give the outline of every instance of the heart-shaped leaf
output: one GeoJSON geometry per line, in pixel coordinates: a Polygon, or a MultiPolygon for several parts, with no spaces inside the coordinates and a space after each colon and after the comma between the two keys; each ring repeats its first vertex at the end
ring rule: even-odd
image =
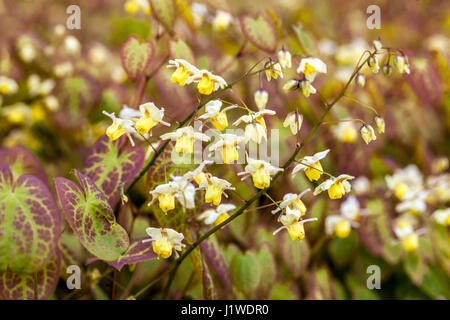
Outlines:
{"type": "Polygon", "coordinates": [[[130,35],[125,41],[122,45],[121,50],[121,57],[122,65],[124,69],[127,73],[131,81],[135,82],[144,75],[150,63],[154,53],[154,48],[152,42],[148,40],[140,42],[137,35],[130,35]]]}
{"type": "Polygon", "coordinates": [[[310,256],[310,251],[308,243],[306,240],[298,241],[292,241],[289,236],[287,232],[283,232],[283,233],[279,235],[281,239],[279,240],[280,251],[282,259],[294,276],[295,278],[299,278],[305,270],[309,262],[310,256]]]}
{"type": "Polygon", "coordinates": [[[49,190],[41,180],[32,175],[23,174],[15,181],[10,168],[2,166],[0,170],[0,272],[8,269],[15,273],[27,273],[39,271],[44,267],[55,251],[60,231],[60,218],[57,206],[49,190]]]}
{"type": "Polygon", "coordinates": [[[0,148],[0,166],[7,166],[12,170],[13,176],[18,177],[23,174],[31,174],[37,177],[43,182],[48,185],[47,176],[44,169],[38,160],[33,153],[23,146],[18,145],[11,148],[0,148]]]}
{"type": "Polygon", "coordinates": [[[57,250],[56,250],[50,260],[45,265],[42,270],[32,273],[15,273],[8,269],[6,271],[0,272],[0,299],[9,300],[31,300],[35,299],[44,300],[48,298],[54,291],[58,282],[60,271],[60,255],[57,250]]]}
{"type": "Polygon", "coordinates": [[[234,291],[233,290],[230,271],[227,264],[224,256],[215,237],[213,236],[207,240],[203,241],[200,245],[202,251],[209,265],[213,270],[221,281],[230,292],[234,291]]]}
{"type": "Polygon", "coordinates": [[[84,164],[83,172],[93,180],[106,196],[110,205],[114,206],[120,198],[120,191],[123,185],[124,191],[132,180],[142,168],[145,158],[145,150],[139,146],[126,146],[126,136],[112,142],[105,134],[96,142],[88,155],[84,164]]]}
{"type": "Polygon", "coordinates": [[[248,16],[243,16],[241,19],[241,28],[243,32],[247,39],[257,47],[264,51],[269,53],[273,53],[276,49],[277,45],[277,38],[276,31],[274,27],[267,19],[260,15],[256,18],[248,16]]]}
{"type": "Polygon", "coordinates": [[[277,270],[275,260],[272,253],[269,248],[270,245],[264,244],[256,254],[256,258],[257,258],[260,265],[262,274],[261,279],[258,290],[258,297],[263,299],[267,299],[273,286],[276,281],[277,270]]]}
{"type": "Polygon", "coordinates": [[[83,246],[92,254],[102,260],[109,261],[115,261],[128,250],[129,240],[127,232],[116,221],[113,210],[108,203],[106,196],[102,193],[94,182],[89,177],[82,174],[76,170],[74,170],[76,176],[81,186],[67,179],[60,177],[55,179],[55,183],[58,197],[68,222],[74,232],[78,237],[83,246]]]}
{"type": "Polygon", "coordinates": [[[195,64],[195,58],[191,49],[190,48],[183,40],[179,39],[169,39],[167,42],[167,47],[170,54],[171,58],[176,59],[183,59],[191,63],[195,64]]]}
{"type": "Polygon", "coordinates": [[[248,252],[244,253],[237,253],[233,258],[230,265],[230,269],[233,282],[247,297],[251,297],[251,295],[255,293],[255,289],[257,288],[260,281],[261,272],[260,271],[260,267],[257,259],[252,252],[248,252]]]}
{"type": "Polygon", "coordinates": [[[304,51],[307,55],[316,55],[317,51],[315,47],[315,44],[311,36],[308,31],[304,28],[302,24],[299,23],[297,26],[292,27],[304,51]]]}
{"type": "Polygon", "coordinates": [[[174,0],[149,0],[151,7],[153,13],[156,19],[171,33],[173,29],[175,21],[176,15],[176,8],[174,0]]]}

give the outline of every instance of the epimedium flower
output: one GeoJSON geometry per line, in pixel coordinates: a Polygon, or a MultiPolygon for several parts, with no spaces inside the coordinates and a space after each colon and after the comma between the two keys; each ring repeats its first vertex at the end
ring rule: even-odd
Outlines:
{"type": "Polygon", "coordinates": [[[447,209],[439,209],[433,212],[432,216],[433,218],[437,223],[446,227],[450,226],[450,208],[445,208],[447,209]]]}
{"type": "Polygon", "coordinates": [[[166,213],[171,210],[175,209],[175,195],[179,193],[180,189],[178,184],[172,181],[165,184],[158,185],[154,190],[150,191],[150,195],[154,196],[149,205],[154,203],[157,199],[159,202],[159,207],[166,213]]]}
{"type": "Polygon", "coordinates": [[[332,127],[332,131],[333,135],[337,138],[338,141],[345,143],[353,143],[357,140],[358,134],[357,129],[353,121],[344,121],[348,119],[344,119],[343,121],[332,127]]]}
{"type": "Polygon", "coordinates": [[[283,170],[282,168],[278,168],[263,160],[259,160],[251,158],[247,156],[247,164],[243,172],[239,172],[238,175],[243,176],[242,180],[246,179],[247,177],[251,176],[254,184],[256,188],[260,189],[264,189],[270,186],[271,176],[283,170]]]}
{"type": "Polygon", "coordinates": [[[237,107],[233,105],[225,108],[221,111],[222,102],[219,100],[212,100],[205,105],[206,112],[202,115],[198,117],[198,119],[209,120],[217,130],[221,131],[228,127],[228,119],[226,114],[226,110],[227,111],[237,107]]]}
{"type": "Polygon", "coordinates": [[[264,115],[275,115],[276,113],[274,110],[265,109],[257,112],[254,112],[249,110],[249,114],[242,116],[236,120],[232,125],[237,126],[243,122],[247,124],[245,128],[245,143],[251,140],[259,144],[264,137],[267,141],[266,124],[264,119],[264,115]]]}
{"type": "Polygon", "coordinates": [[[404,56],[395,56],[394,61],[394,66],[396,67],[400,74],[407,73],[405,74],[410,74],[410,70],[409,63],[407,57],[403,55],[404,56]]]}
{"type": "Polygon", "coordinates": [[[362,88],[364,87],[365,83],[365,78],[364,74],[360,73],[355,77],[355,81],[358,86],[362,88]]]}
{"type": "Polygon", "coordinates": [[[303,115],[295,111],[288,113],[283,123],[284,128],[285,127],[289,126],[292,134],[295,135],[300,131],[302,125],[303,119],[303,115]]]}
{"type": "Polygon", "coordinates": [[[226,30],[229,26],[233,19],[233,16],[229,13],[225,11],[221,10],[218,10],[215,15],[212,21],[213,30],[217,31],[221,31],[226,30]]]}
{"type": "Polygon", "coordinates": [[[376,51],[381,51],[383,47],[383,46],[380,40],[374,40],[373,43],[373,45],[376,51]]]}
{"type": "Polygon", "coordinates": [[[420,191],[416,192],[412,192],[408,193],[403,197],[401,202],[397,204],[395,208],[397,212],[401,213],[408,212],[412,214],[417,215],[422,213],[426,211],[426,203],[425,201],[428,195],[428,191],[420,191]]]}
{"type": "Polygon", "coordinates": [[[187,61],[183,59],[176,59],[174,60],[169,60],[169,65],[166,67],[171,68],[176,68],[175,72],[173,73],[171,77],[171,81],[176,83],[181,86],[192,83],[192,79],[188,80],[193,76],[199,73],[199,70],[194,66],[187,61]]]}
{"type": "Polygon", "coordinates": [[[131,145],[134,146],[135,144],[132,135],[137,135],[136,129],[134,128],[134,124],[135,124],[132,120],[124,119],[116,117],[114,112],[111,114],[103,110],[103,114],[111,118],[113,122],[106,130],[106,134],[109,138],[112,141],[116,140],[122,136],[122,135],[126,135],[130,141],[131,145]]]}
{"type": "Polygon", "coordinates": [[[301,194],[288,193],[283,196],[283,201],[278,205],[277,209],[273,210],[272,209],[272,214],[274,214],[280,211],[288,210],[286,209],[289,208],[290,212],[296,211],[297,210],[299,214],[299,217],[305,216],[307,209],[305,205],[302,201],[301,198],[308,192],[310,192],[310,189],[307,189],[300,193],[301,194]]]}
{"type": "Polygon", "coordinates": [[[16,81],[14,79],[4,76],[0,76],[0,94],[5,95],[10,95],[16,93],[18,89],[18,85],[16,81]]]}
{"type": "Polygon", "coordinates": [[[205,166],[213,163],[213,161],[208,160],[204,160],[197,168],[192,171],[187,172],[184,176],[188,179],[190,180],[194,180],[197,184],[198,185],[207,178],[207,173],[203,172],[205,166]]]}
{"type": "Polygon", "coordinates": [[[396,236],[399,240],[404,250],[408,252],[414,251],[418,248],[419,244],[419,237],[424,230],[414,230],[415,226],[417,222],[411,215],[407,213],[399,217],[394,221],[394,225],[393,230],[396,236]]]}
{"type": "Polygon", "coordinates": [[[187,83],[193,82],[197,82],[197,88],[200,94],[209,95],[213,92],[226,87],[227,85],[226,81],[222,77],[215,75],[209,71],[202,69],[197,72],[191,76],[187,79],[187,83]]]}
{"type": "Polygon", "coordinates": [[[193,126],[189,126],[183,127],[177,129],[173,132],[168,133],[161,135],[160,139],[164,140],[171,139],[172,141],[176,141],[175,148],[176,152],[188,154],[192,154],[194,150],[194,140],[209,141],[210,137],[200,132],[195,132],[193,126]]]}
{"type": "Polygon", "coordinates": [[[435,176],[428,177],[426,183],[428,191],[428,195],[427,199],[426,199],[428,203],[434,204],[438,203],[445,204],[450,201],[450,174],[446,173],[435,176]]]}
{"type": "Polygon", "coordinates": [[[383,118],[377,115],[375,118],[374,118],[377,129],[377,131],[379,134],[383,134],[385,131],[385,122],[383,118]]]}
{"type": "Polygon", "coordinates": [[[397,169],[392,176],[386,176],[385,181],[389,190],[393,192],[396,197],[400,200],[409,198],[409,194],[417,192],[423,190],[423,179],[422,175],[416,165],[409,165],[402,169],[397,169]]]}
{"type": "Polygon", "coordinates": [[[239,136],[234,134],[230,134],[226,133],[226,134],[219,134],[219,140],[210,147],[211,151],[217,152],[217,150],[221,150],[222,155],[223,163],[228,164],[232,163],[238,159],[238,154],[239,144],[245,141],[245,137],[239,136]]]}
{"type": "Polygon", "coordinates": [[[367,124],[363,124],[365,125],[361,126],[360,131],[361,136],[365,143],[368,144],[373,141],[375,141],[377,137],[376,138],[375,132],[372,126],[371,126],[367,124]]]}
{"type": "Polygon", "coordinates": [[[274,231],[272,235],[275,235],[282,230],[286,229],[290,237],[293,241],[300,240],[304,239],[305,237],[304,223],[313,221],[317,221],[317,218],[312,218],[301,220],[296,211],[292,211],[287,207],[287,213],[280,216],[279,220],[283,225],[283,226],[274,231]]]}
{"type": "Polygon", "coordinates": [[[269,95],[267,91],[263,89],[259,89],[255,91],[254,95],[254,99],[257,106],[259,110],[261,110],[265,109],[266,106],[269,98],[269,95]]]}
{"type": "Polygon", "coordinates": [[[229,218],[230,216],[228,212],[233,210],[237,207],[233,204],[221,204],[214,209],[209,209],[205,211],[197,217],[197,220],[202,221],[207,225],[209,225],[213,224],[217,226],[229,218]]]}
{"type": "Polygon", "coordinates": [[[286,69],[287,68],[291,68],[292,66],[292,59],[291,55],[289,51],[283,48],[284,49],[279,50],[278,53],[278,60],[282,68],[286,69]]]}
{"type": "Polygon", "coordinates": [[[317,92],[315,88],[312,86],[310,81],[306,80],[301,80],[299,83],[299,88],[300,88],[302,93],[305,97],[309,97],[311,95],[309,94],[314,94],[317,92]]]}
{"type": "Polygon", "coordinates": [[[369,66],[373,73],[378,73],[380,68],[378,60],[376,56],[371,56],[368,60],[367,65],[368,63],[368,67],[369,66]]]}
{"type": "Polygon", "coordinates": [[[291,79],[284,84],[282,89],[287,93],[290,92],[297,90],[299,87],[300,89],[300,80],[296,79],[291,79]]]}
{"type": "Polygon", "coordinates": [[[326,157],[330,150],[328,149],[317,153],[312,156],[306,156],[299,160],[300,163],[295,166],[292,172],[292,175],[296,175],[299,172],[304,170],[305,174],[310,181],[318,181],[323,173],[323,169],[321,165],[320,161],[326,157]]]}
{"type": "Polygon", "coordinates": [[[172,255],[173,251],[178,258],[178,251],[182,251],[183,247],[186,245],[181,242],[184,240],[184,235],[172,229],[168,228],[161,228],[147,227],[146,231],[150,238],[142,240],[144,242],[151,242],[153,250],[158,256],[164,259],[168,258],[172,255]]]}
{"type": "Polygon", "coordinates": [[[48,95],[52,91],[55,86],[55,81],[52,79],[47,79],[43,81],[42,82],[40,78],[37,74],[33,74],[28,77],[27,81],[27,85],[29,93],[32,96],[44,96],[48,95]]]}
{"type": "Polygon", "coordinates": [[[164,108],[158,109],[153,102],[147,102],[139,106],[139,111],[125,106],[124,107],[119,114],[120,118],[127,119],[135,121],[135,126],[136,130],[139,134],[144,135],[150,132],[152,128],[158,124],[162,124],[166,126],[170,126],[170,124],[162,120],[164,116],[164,108]]]}
{"type": "Polygon", "coordinates": [[[151,14],[151,9],[148,1],[146,0],[127,0],[124,5],[124,7],[125,11],[131,14],[135,14],[139,11],[141,11],[147,14],[151,14]]]}
{"type": "Polygon", "coordinates": [[[351,185],[348,180],[354,179],[354,177],[346,174],[342,174],[337,177],[330,178],[316,187],[313,194],[316,195],[320,194],[323,191],[328,191],[328,196],[329,194],[330,199],[338,199],[342,198],[342,196],[351,191],[351,185]]]}
{"type": "Polygon", "coordinates": [[[205,196],[205,203],[212,203],[217,206],[220,204],[222,198],[222,194],[226,195],[224,190],[235,190],[235,188],[231,186],[231,183],[226,180],[215,177],[210,174],[207,174],[205,179],[199,184],[199,189],[206,189],[205,196]]]}
{"type": "Polygon", "coordinates": [[[318,58],[303,58],[300,62],[300,63],[297,69],[297,73],[301,73],[304,74],[306,80],[310,81],[308,82],[313,82],[318,72],[319,73],[327,73],[327,69],[326,65],[323,61],[318,58]]]}
{"type": "Polygon", "coordinates": [[[276,80],[278,77],[283,78],[283,74],[281,65],[278,61],[277,63],[274,63],[271,67],[266,70],[265,71],[266,76],[267,80],[268,81],[270,82],[272,78],[276,80]]]}

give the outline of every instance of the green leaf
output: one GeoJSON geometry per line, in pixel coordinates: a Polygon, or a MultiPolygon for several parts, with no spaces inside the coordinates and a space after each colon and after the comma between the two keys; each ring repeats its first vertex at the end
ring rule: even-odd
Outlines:
{"type": "Polygon", "coordinates": [[[309,32],[305,29],[301,23],[300,23],[295,26],[292,27],[303,49],[305,54],[314,56],[317,55],[317,51],[315,45],[315,44],[309,32]]]}
{"type": "Polygon", "coordinates": [[[34,175],[23,174],[15,181],[11,171],[8,167],[0,166],[0,271],[10,270],[15,273],[30,273],[40,271],[48,262],[55,252],[60,232],[60,217],[58,208],[50,192],[44,183],[34,175]]]}
{"type": "Polygon", "coordinates": [[[90,178],[75,170],[74,171],[81,187],[70,180],[60,177],[55,179],[56,190],[62,207],[67,220],[72,229],[79,239],[82,244],[88,251],[101,260],[110,261],[115,261],[126,251],[129,245],[129,240],[127,232],[117,223],[113,211],[104,195],[90,178]]]}
{"type": "Polygon", "coordinates": [[[174,59],[183,59],[193,64],[195,64],[195,58],[193,53],[191,49],[183,40],[179,39],[169,39],[167,42],[167,48],[171,58],[174,59]]]}
{"type": "Polygon", "coordinates": [[[172,33],[176,17],[176,8],[174,0],[149,0],[151,6],[152,12],[157,20],[166,28],[169,33],[172,33]]]}
{"type": "Polygon", "coordinates": [[[274,27],[269,20],[260,15],[256,18],[248,16],[243,16],[240,21],[241,23],[241,28],[246,38],[253,44],[260,49],[269,53],[275,52],[277,45],[277,38],[276,31],[274,27]]]}
{"type": "Polygon", "coordinates": [[[328,251],[335,265],[341,268],[347,264],[352,257],[358,245],[358,240],[356,236],[355,232],[352,231],[346,238],[342,238],[334,237],[330,242],[328,246],[328,251]]]}
{"type": "Polygon", "coordinates": [[[261,271],[261,280],[257,291],[258,293],[258,298],[266,299],[270,293],[272,287],[276,281],[277,271],[275,260],[271,251],[270,250],[268,245],[263,245],[260,250],[256,253],[256,257],[259,263],[261,271]]]}
{"type": "Polygon", "coordinates": [[[113,29],[111,38],[111,42],[119,46],[131,35],[133,34],[137,35],[141,39],[146,39],[150,38],[151,34],[150,29],[150,23],[146,21],[138,20],[131,18],[123,18],[114,20],[113,25],[113,29]]]}
{"type": "Polygon", "coordinates": [[[335,287],[334,280],[331,276],[328,269],[324,266],[319,268],[313,268],[310,272],[307,279],[308,294],[307,299],[320,300],[326,300],[335,299],[335,287]]]}
{"type": "Polygon", "coordinates": [[[351,293],[351,296],[353,300],[378,300],[379,298],[378,293],[377,295],[377,290],[372,290],[367,288],[366,283],[366,282],[360,280],[352,274],[347,274],[346,277],[346,283],[351,293]]]}
{"type": "Polygon", "coordinates": [[[292,290],[289,285],[290,284],[275,284],[272,288],[270,295],[269,300],[296,300],[298,299],[298,295],[294,292],[292,290]]]}
{"type": "Polygon", "coordinates": [[[144,75],[153,57],[154,53],[154,48],[152,42],[148,40],[140,42],[137,35],[130,35],[121,46],[121,57],[122,65],[124,69],[128,75],[131,81],[135,82],[144,75]]]}
{"type": "Polygon", "coordinates": [[[295,241],[291,240],[287,232],[284,232],[279,235],[280,239],[278,243],[279,243],[281,256],[283,261],[295,278],[299,278],[305,270],[309,262],[310,256],[310,249],[307,240],[295,241]]]}
{"type": "Polygon", "coordinates": [[[414,284],[419,285],[422,283],[422,279],[424,275],[427,271],[427,264],[417,252],[408,252],[406,255],[404,262],[404,267],[406,272],[414,284]]]}
{"type": "Polygon", "coordinates": [[[258,260],[252,252],[247,252],[245,253],[237,253],[233,258],[230,265],[231,276],[234,284],[239,290],[247,296],[245,297],[251,297],[254,293],[260,282],[261,272],[258,260]]]}

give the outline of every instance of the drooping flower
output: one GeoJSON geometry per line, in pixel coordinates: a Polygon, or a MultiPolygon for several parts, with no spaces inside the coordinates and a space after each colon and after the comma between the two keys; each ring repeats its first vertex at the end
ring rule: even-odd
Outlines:
{"type": "Polygon", "coordinates": [[[202,115],[197,118],[200,119],[209,120],[217,130],[221,131],[228,127],[228,121],[226,111],[236,108],[236,106],[230,106],[225,108],[221,111],[222,102],[218,100],[214,100],[207,103],[205,107],[206,112],[202,115]]]}
{"type": "Polygon", "coordinates": [[[301,60],[299,65],[297,69],[297,73],[301,73],[304,74],[306,80],[310,81],[308,82],[313,82],[315,78],[318,73],[327,73],[327,69],[326,65],[323,61],[318,58],[305,58],[301,60]]]}
{"type": "Polygon", "coordinates": [[[305,205],[302,201],[301,199],[303,195],[310,191],[310,189],[306,189],[306,190],[299,194],[288,193],[284,195],[283,200],[278,206],[276,210],[272,210],[272,214],[274,214],[280,211],[290,209],[290,212],[297,211],[300,218],[306,214],[307,209],[305,205]]]}
{"type": "Polygon", "coordinates": [[[205,196],[205,203],[212,203],[217,206],[220,204],[221,200],[225,190],[234,190],[235,188],[231,186],[231,183],[226,180],[215,177],[207,173],[206,179],[202,181],[199,185],[199,189],[206,189],[205,196]]]}
{"type": "Polygon", "coordinates": [[[439,209],[433,212],[432,216],[433,218],[437,223],[446,227],[450,226],[450,208],[445,208],[447,209],[439,209]]]}
{"type": "Polygon", "coordinates": [[[152,242],[153,251],[160,257],[164,259],[169,258],[174,251],[177,258],[178,256],[178,251],[182,251],[183,247],[186,245],[182,243],[184,235],[175,231],[175,230],[167,228],[158,228],[150,227],[146,229],[146,231],[150,238],[142,240],[144,242],[152,242]]]}
{"type": "Polygon", "coordinates": [[[136,129],[139,134],[144,135],[150,132],[153,127],[160,123],[166,126],[170,126],[170,124],[162,120],[164,116],[164,108],[158,109],[153,102],[150,102],[139,105],[139,111],[125,106],[121,111],[119,115],[121,118],[135,121],[135,125],[136,129]]]}
{"type": "Polygon", "coordinates": [[[371,56],[368,61],[368,66],[369,66],[373,73],[378,73],[380,68],[378,60],[376,56],[371,56]]]}
{"type": "Polygon", "coordinates": [[[396,67],[400,74],[407,73],[405,74],[410,74],[410,69],[408,60],[406,56],[396,56],[394,59],[394,66],[396,67]]]}
{"type": "Polygon", "coordinates": [[[194,74],[187,79],[187,83],[194,82],[198,82],[197,87],[200,94],[209,95],[213,92],[226,87],[227,85],[226,81],[221,77],[213,74],[209,71],[203,69],[194,74]]]}
{"type": "Polygon", "coordinates": [[[309,94],[314,94],[316,93],[316,89],[312,86],[310,81],[306,80],[301,80],[299,84],[299,88],[301,89],[302,93],[305,97],[309,97],[311,95],[309,94]]]}
{"type": "Polygon", "coordinates": [[[428,193],[427,202],[434,204],[438,203],[445,204],[450,201],[450,174],[445,173],[436,176],[432,176],[428,177],[426,182],[428,193]]]}
{"type": "Polygon", "coordinates": [[[310,181],[316,181],[320,178],[323,173],[323,169],[319,161],[326,157],[330,150],[328,149],[317,153],[312,156],[306,156],[299,160],[300,163],[295,166],[291,174],[295,175],[301,171],[305,171],[305,174],[310,181]]]}
{"type": "Polygon", "coordinates": [[[228,212],[233,210],[237,207],[236,206],[232,204],[221,204],[214,209],[209,209],[205,211],[197,217],[197,220],[203,221],[206,225],[210,225],[213,224],[217,226],[229,218],[230,216],[228,212]]]}
{"type": "Polygon", "coordinates": [[[274,166],[267,162],[263,160],[258,160],[251,158],[247,156],[247,164],[244,171],[237,174],[243,176],[242,180],[246,179],[248,176],[252,176],[253,182],[256,188],[260,189],[264,189],[270,186],[271,176],[275,174],[280,171],[283,171],[283,169],[274,166]]]}
{"type": "Polygon", "coordinates": [[[293,111],[288,114],[285,119],[283,125],[285,127],[289,126],[292,134],[295,135],[299,132],[302,125],[303,117],[303,115],[295,111],[293,111]]]}
{"type": "Polygon", "coordinates": [[[374,40],[373,43],[373,45],[376,51],[381,51],[383,46],[380,40],[374,40]]]}
{"type": "Polygon", "coordinates": [[[330,178],[316,187],[313,194],[316,195],[320,194],[323,191],[328,191],[328,196],[329,194],[330,199],[338,199],[342,198],[342,196],[351,191],[351,185],[348,180],[354,179],[354,177],[346,174],[342,174],[337,177],[330,178]]]}
{"type": "Polygon", "coordinates": [[[291,55],[289,51],[283,48],[284,49],[279,50],[278,53],[278,59],[280,64],[282,68],[286,69],[287,68],[291,68],[292,66],[292,59],[291,55]]]}
{"type": "Polygon", "coordinates": [[[383,118],[379,116],[375,116],[375,122],[377,129],[377,130],[379,134],[383,134],[385,131],[385,122],[383,118]]]}
{"type": "Polygon", "coordinates": [[[202,170],[206,167],[205,166],[213,163],[213,161],[208,160],[204,160],[197,168],[192,171],[187,172],[184,176],[189,180],[194,180],[197,184],[198,185],[207,178],[207,174],[202,170]]]}
{"type": "Polygon", "coordinates": [[[212,22],[213,30],[217,31],[221,31],[226,30],[229,26],[233,19],[233,16],[229,13],[225,11],[219,10],[218,10],[215,15],[212,22]]]}
{"type": "Polygon", "coordinates": [[[55,81],[52,79],[47,79],[43,81],[42,82],[40,78],[37,74],[33,74],[28,77],[27,81],[27,85],[30,96],[37,96],[39,95],[44,96],[48,95],[52,91],[55,86],[55,81]]]}
{"type": "Polygon", "coordinates": [[[255,91],[254,98],[255,102],[257,106],[260,111],[264,109],[265,109],[266,106],[269,98],[269,95],[267,91],[263,89],[259,89],[255,91]]]}
{"type": "Polygon", "coordinates": [[[266,124],[264,119],[264,115],[275,115],[276,113],[274,110],[265,109],[258,112],[249,111],[249,114],[242,116],[236,120],[232,125],[237,126],[243,122],[247,124],[245,128],[245,143],[251,140],[259,144],[264,137],[267,141],[266,124]]]}
{"type": "Polygon", "coordinates": [[[278,77],[283,78],[283,74],[281,65],[278,62],[274,64],[271,67],[266,70],[265,71],[267,81],[270,81],[273,77],[273,79],[277,79],[278,77]]]}
{"type": "Polygon", "coordinates": [[[177,152],[187,154],[192,154],[194,150],[194,140],[209,141],[210,137],[200,132],[195,132],[193,126],[189,126],[183,127],[177,129],[173,132],[168,133],[161,135],[160,139],[164,140],[171,139],[172,141],[176,141],[175,150],[177,152]]]}
{"type": "Polygon", "coordinates": [[[326,233],[330,235],[335,235],[340,238],[346,238],[350,233],[352,227],[355,228],[359,226],[358,222],[360,215],[367,215],[368,213],[367,209],[361,209],[358,201],[355,196],[351,196],[341,204],[340,211],[340,215],[331,215],[326,217],[325,223],[326,233]]]}
{"type": "Polygon", "coordinates": [[[173,73],[171,77],[171,81],[176,83],[181,86],[184,86],[185,84],[189,84],[193,81],[191,77],[199,73],[199,70],[194,66],[185,60],[183,59],[177,59],[173,60],[169,60],[169,65],[166,67],[171,68],[176,68],[175,72],[173,73]]]}
{"type": "Polygon", "coordinates": [[[106,129],[106,134],[112,142],[113,141],[119,138],[123,135],[126,135],[130,141],[131,145],[134,146],[135,144],[132,135],[138,135],[134,127],[134,121],[120,118],[116,117],[114,112],[110,114],[104,110],[103,113],[112,119],[113,123],[106,129]]]}
{"type": "Polygon", "coordinates": [[[177,183],[173,182],[169,182],[169,183],[158,185],[154,190],[150,191],[150,195],[154,196],[149,205],[150,205],[157,200],[159,201],[159,207],[166,213],[171,210],[175,209],[175,195],[180,191],[177,183]]]}
{"type": "Polygon", "coordinates": [[[282,89],[287,93],[290,92],[297,90],[299,87],[300,89],[300,80],[296,79],[291,79],[284,84],[282,89]]]}
{"type": "Polygon", "coordinates": [[[362,195],[368,193],[370,190],[370,181],[367,177],[363,176],[360,176],[353,181],[353,189],[355,194],[358,195],[362,195]]]}
{"type": "Polygon", "coordinates": [[[312,218],[301,220],[296,211],[293,211],[287,208],[287,213],[280,216],[279,220],[283,225],[283,226],[274,231],[272,235],[275,235],[282,230],[286,229],[290,237],[293,241],[300,240],[304,239],[305,237],[304,223],[312,221],[317,221],[317,218],[312,218]]]}
{"type": "Polygon", "coordinates": [[[219,140],[210,147],[210,150],[216,152],[220,150],[222,154],[223,163],[228,164],[232,163],[238,159],[238,154],[239,144],[245,141],[245,137],[234,135],[236,134],[230,134],[220,134],[219,140]]]}
{"type": "Polygon", "coordinates": [[[375,132],[372,126],[368,125],[369,124],[364,124],[360,129],[361,136],[365,143],[368,144],[372,141],[375,141],[377,137],[376,138],[375,132]]]}
{"type": "Polygon", "coordinates": [[[0,76],[0,94],[5,95],[10,95],[16,93],[18,89],[18,85],[17,85],[16,81],[11,78],[9,78],[5,76],[0,76]]]}
{"type": "Polygon", "coordinates": [[[344,121],[348,119],[344,119],[343,121],[332,127],[332,132],[337,139],[341,142],[346,143],[353,143],[357,140],[358,134],[357,129],[353,121],[344,121]]]}
{"type": "Polygon", "coordinates": [[[364,74],[359,73],[355,78],[355,81],[359,87],[363,88],[365,84],[365,78],[364,74]]]}

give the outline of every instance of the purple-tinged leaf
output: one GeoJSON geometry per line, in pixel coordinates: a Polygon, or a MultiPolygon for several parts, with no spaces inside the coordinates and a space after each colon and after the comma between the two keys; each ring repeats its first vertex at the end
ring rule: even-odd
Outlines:
{"type": "Polygon", "coordinates": [[[120,50],[121,56],[122,65],[128,76],[132,82],[135,82],[142,77],[145,73],[150,64],[154,54],[154,48],[152,43],[149,39],[140,43],[138,36],[133,34],[128,37],[122,45],[120,50]]]}
{"type": "Polygon", "coordinates": [[[12,172],[14,177],[18,177],[23,174],[32,174],[38,178],[48,186],[48,181],[47,176],[44,169],[39,161],[31,151],[26,148],[22,146],[18,145],[11,148],[0,148],[0,166],[8,166],[12,172]]]}
{"type": "Polygon", "coordinates": [[[265,52],[272,53],[276,50],[277,44],[277,37],[276,30],[272,23],[267,19],[260,15],[255,18],[248,16],[243,16],[240,21],[242,31],[247,39],[254,45],[265,52]]]}
{"type": "Polygon", "coordinates": [[[84,165],[83,173],[90,177],[103,192],[107,197],[110,205],[114,206],[120,198],[120,191],[123,184],[125,190],[133,179],[141,169],[143,165],[145,157],[145,150],[139,146],[132,147],[126,145],[126,136],[112,142],[105,134],[96,142],[88,155],[84,165]]]}
{"type": "Polygon", "coordinates": [[[58,243],[58,247],[61,253],[62,262],[67,266],[72,265],[81,265],[84,260],[86,252],[84,248],[81,244],[77,236],[68,232],[64,232],[61,236],[58,243]]]}
{"type": "Polygon", "coordinates": [[[157,20],[166,28],[169,33],[171,33],[175,22],[176,16],[176,8],[174,0],[148,0],[151,6],[152,12],[157,20]]]}
{"type": "Polygon", "coordinates": [[[331,276],[329,270],[325,267],[318,268],[314,267],[309,273],[306,281],[307,285],[308,297],[307,295],[306,299],[311,300],[328,300],[335,299],[335,289],[334,280],[331,276]]]}
{"type": "Polygon", "coordinates": [[[127,232],[117,223],[113,211],[104,195],[93,181],[89,177],[82,174],[78,171],[74,170],[81,187],[69,180],[61,177],[55,179],[56,188],[59,199],[65,215],[70,226],[79,239],[83,246],[92,254],[102,260],[109,261],[115,261],[126,251],[129,245],[129,240],[127,232]]]}
{"type": "Polygon", "coordinates": [[[225,259],[215,237],[210,237],[210,239],[203,241],[200,245],[203,254],[205,258],[209,265],[227,289],[232,293],[233,289],[230,271],[225,259]]]}
{"type": "MultiPolygon", "coordinates": [[[[145,239],[135,239],[137,240],[132,240],[130,245],[126,252],[116,261],[112,261],[106,262],[111,266],[115,268],[120,271],[124,265],[137,263],[146,261],[152,259],[157,258],[157,254],[153,250],[152,246],[150,242],[144,243],[141,241],[145,239]]],[[[92,262],[98,261],[97,257],[87,260],[87,264],[94,263],[92,262]]]]}
{"type": "Polygon", "coordinates": [[[60,230],[60,218],[57,206],[49,190],[41,180],[31,174],[23,174],[15,181],[10,168],[2,166],[0,170],[0,271],[10,270],[15,273],[29,273],[41,270],[52,256],[56,248],[60,230]]]}
{"type": "Polygon", "coordinates": [[[283,232],[275,236],[280,237],[279,243],[281,256],[283,261],[292,273],[295,278],[299,278],[303,273],[307,267],[310,259],[310,249],[308,243],[306,239],[299,241],[295,241],[291,240],[287,232],[283,232]]]}
{"type": "Polygon", "coordinates": [[[206,300],[216,300],[217,298],[216,292],[211,274],[207,265],[205,261],[204,257],[202,257],[202,262],[203,276],[202,280],[203,288],[203,295],[206,300]]]}
{"type": "Polygon", "coordinates": [[[60,260],[61,260],[59,252],[56,250],[51,258],[41,270],[34,273],[15,273],[8,269],[6,271],[0,272],[0,299],[11,300],[31,300],[35,299],[44,300],[48,298],[54,291],[58,282],[60,271],[60,260]]]}

